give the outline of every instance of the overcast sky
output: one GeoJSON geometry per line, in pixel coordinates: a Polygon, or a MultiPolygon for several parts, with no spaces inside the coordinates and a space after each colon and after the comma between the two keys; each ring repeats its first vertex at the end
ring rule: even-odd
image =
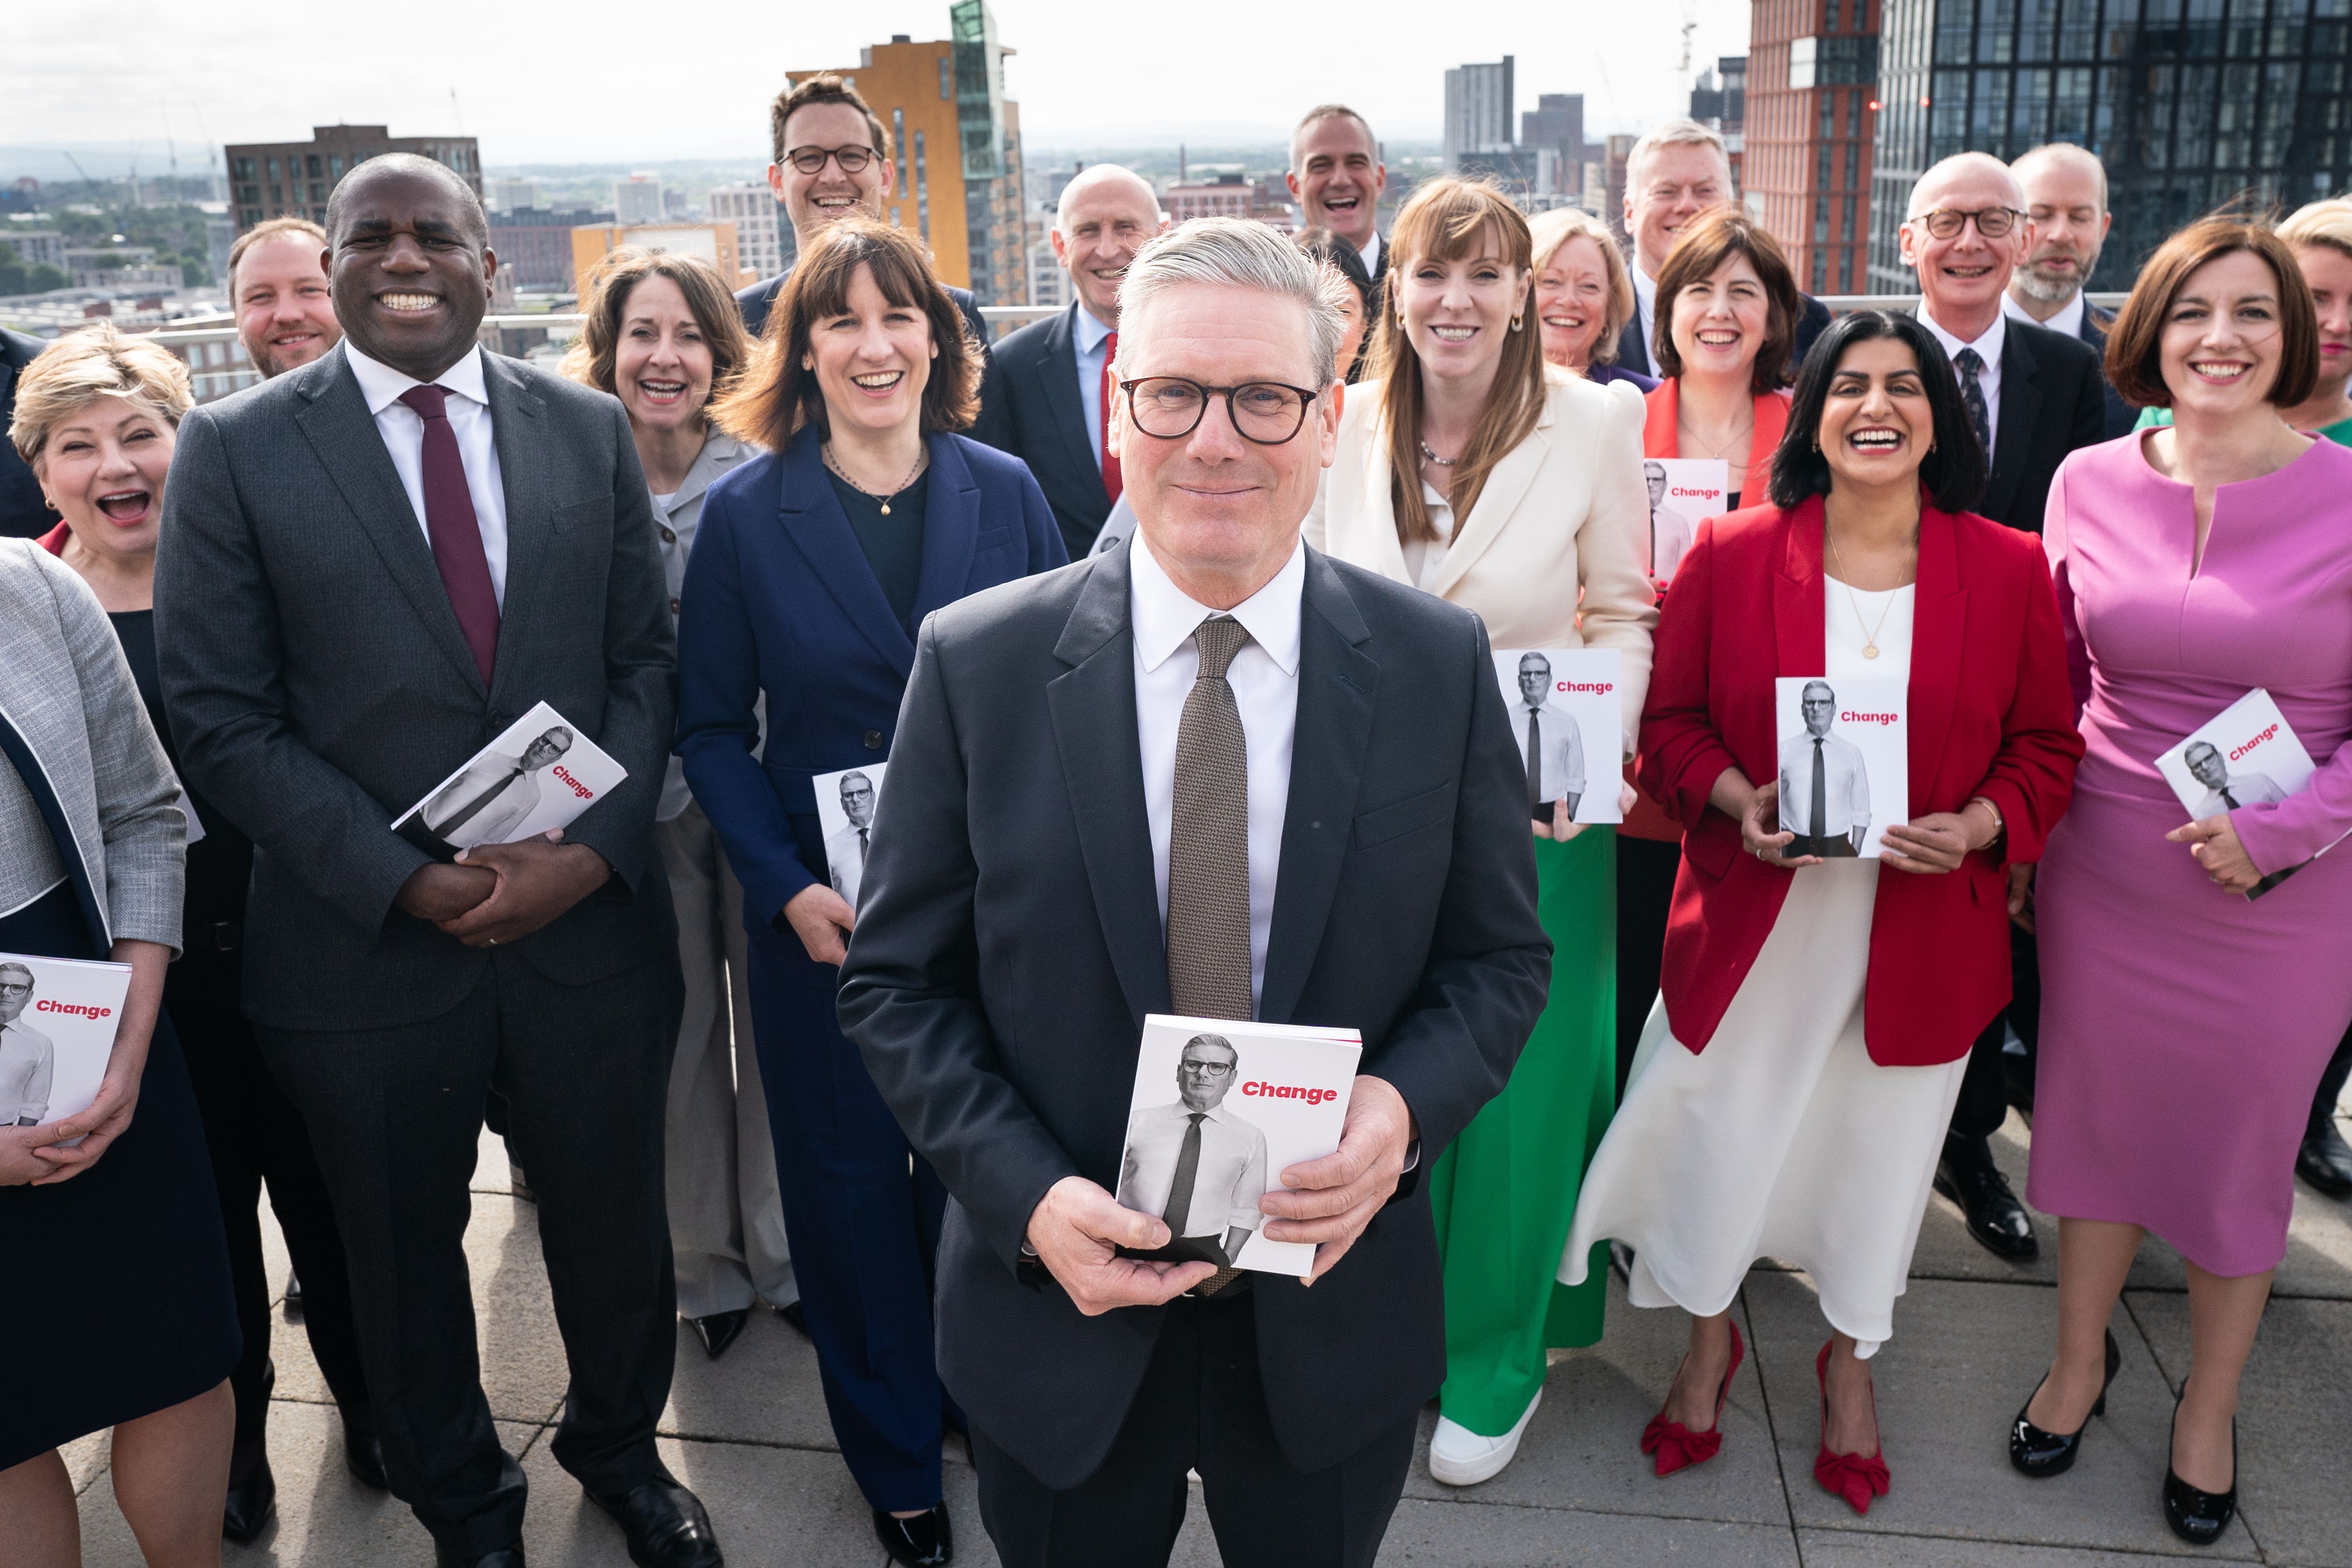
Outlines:
{"type": "MultiPolygon", "coordinates": [[[[686,0],[686,4],[529,5],[503,0],[394,9],[229,0],[112,0],[101,8],[75,3],[13,5],[0,30],[0,146],[142,145],[142,172],[163,171],[167,112],[184,172],[203,169],[204,128],[215,142],[300,139],[313,123],[386,122],[395,134],[472,133],[488,164],[737,156],[765,147],[764,107],[789,68],[856,64],[858,47],[903,31],[920,40],[947,36],[948,0],[686,0]]],[[[1291,0],[999,1],[993,7],[1027,141],[1039,147],[1278,135],[1305,106],[1331,98],[1353,102],[1387,139],[1435,139],[1441,129],[1444,68],[1515,54],[1517,104],[1527,110],[1543,90],[1585,92],[1591,132],[1637,130],[1685,108],[1690,75],[1720,54],[1745,52],[1748,7],[1742,0],[1685,0],[1696,22],[1690,74],[1678,71],[1682,5],[1608,0],[1349,1],[1314,7],[1291,0]]]]}

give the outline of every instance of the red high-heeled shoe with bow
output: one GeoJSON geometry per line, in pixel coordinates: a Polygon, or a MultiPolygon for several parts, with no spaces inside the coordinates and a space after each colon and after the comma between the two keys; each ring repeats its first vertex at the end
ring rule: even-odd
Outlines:
{"type": "Polygon", "coordinates": [[[1718,1394],[1715,1427],[1704,1431],[1693,1431],[1679,1422],[1669,1419],[1664,1408],[1647,1425],[1641,1439],[1641,1451],[1654,1455],[1656,1476],[1664,1477],[1679,1469],[1704,1462],[1717,1456],[1721,1445],[1720,1422],[1729,1386],[1743,1359],[1744,1346],[1736,1322],[1730,1325],[1731,1338],[1730,1360],[1718,1394]]]}
{"type": "MultiPolygon", "coordinates": [[[[1824,1490],[1845,1500],[1858,1515],[1867,1515],[1873,1499],[1890,1493],[1891,1475],[1883,1457],[1883,1437],[1877,1451],[1868,1456],[1832,1453],[1826,1440],[1827,1419],[1826,1366],[1835,1343],[1833,1339],[1824,1345],[1817,1357],[1816,1369],[1821,1390],[1823,1433],[1821,1448],[1814,1463],[1814,1478],[1824,1490]]],[[[1875,1424],[1874,1384],[1872,1392],[1874,1427],[1875,1424]]]]}

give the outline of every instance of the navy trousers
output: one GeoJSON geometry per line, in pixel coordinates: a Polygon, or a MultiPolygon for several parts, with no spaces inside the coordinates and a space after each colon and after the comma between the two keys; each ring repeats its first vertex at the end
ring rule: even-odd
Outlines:
{"type": "Polygon", "coordinates": [[[963,1423],[937,1377],[931,1294],[934,1259],[946,1201],[945,1188],[928,1163],[916,1155],[836,1019],[837,967],[811,961],[797,936],[747,920],[752,1019],[776,1158],[787,1236],[834,1429],[845,1460],[872,1508],[900,1511],[927,1509],[941,1500],[940,1445],[942,1427],[963,1423]]]}

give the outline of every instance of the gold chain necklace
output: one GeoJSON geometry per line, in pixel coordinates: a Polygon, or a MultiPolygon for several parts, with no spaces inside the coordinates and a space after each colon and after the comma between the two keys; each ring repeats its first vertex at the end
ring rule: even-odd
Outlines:
{"type": "Polygon", "coordinates": [[[1843,569],[1842,556],[1833,535],[1825,522],[1824,534],[1836,564],[1840,586],[1845,589],[1851,608],[1855,616],[1858,628],[1865,631],[1864,658],[1874,660],[1879,656],[1876,632],[1884,628],[1895,602],[1892,593],[1881,612],[1876,628],[1870,626],[1863,619],[1856,592],[1843,569]]]}
{"type": "Polygon", "coordinates": [[[853,488],[881,502],[880,512],[884,517],[891,515],[891,501],[905,491],[924,470],[928,463],[928,444],[920,450],[913,466],[899,485],[887,495],[869,489],[845,472],[835,457],[830,443],[821,445],[821,455],[826,468],[853,488]]]}
{"type": "MultiPolygon", "coordinates": [[[[1725,452],[1747,436],[1752,435],[1754,428],[1754,416],[1752,408],[1748,421],[1733,432],[1729,438],[1719,447],[1710,451],[1708,456],[1723,461],[1725,452]]],[[[1699,437],[1696,427],[1678,417],[1678,432],[1687,432],[1692,437],[1695,444],[1705,446],[1706,443],[1699,437]]]]}

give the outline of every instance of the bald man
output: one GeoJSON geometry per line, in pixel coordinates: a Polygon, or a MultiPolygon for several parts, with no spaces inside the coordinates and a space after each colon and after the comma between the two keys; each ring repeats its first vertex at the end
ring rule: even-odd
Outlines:
{"type": "Polygon", "coordinates": [[[1169,225],[1152,186],[1139,175],[1117,164],[1097,164],[1081,171],[1062,192],[1051,238],[1055,254],[1072,281],[1073,303],[1060,314],[1011,333],[995,349],[1002,392],[987,399],[971,435],[1026,461],[1052,507],[1073,560],[1086,556],[1123,489],[1116,455],[1104,442],[1114,396],[1108,367],[1118,340],[1119,283],[1138,248],[1169,225]]]}
{"type": "MultiPolygon", "coordinates": [[[[2105,170],[2098,156],[2077,144],[2060,142],[2034,148],[2009,166],[2021,187],[2029,223],[2022,257],[2002,301],[2006,314],[2079,339],[2103,357],[2115,312],[2092,304],[2085,294],[2112,224],[2105,170]]],[[[2110,440],[2129,432],[2138,412],[2109,386],[2105,389],[2106,434],[2110,440]]]]}

